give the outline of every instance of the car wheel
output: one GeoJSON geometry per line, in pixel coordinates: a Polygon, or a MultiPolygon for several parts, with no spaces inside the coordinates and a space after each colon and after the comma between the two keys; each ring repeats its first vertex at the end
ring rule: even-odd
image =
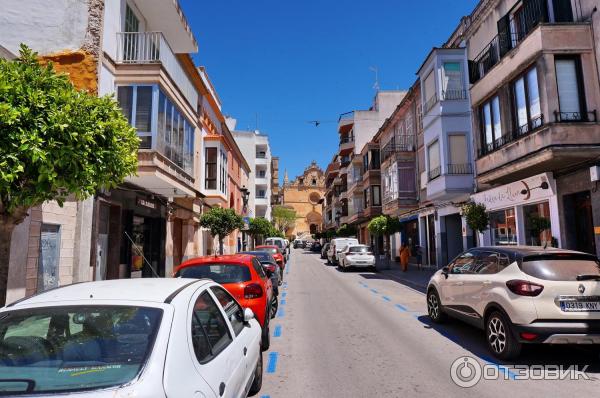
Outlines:
{"type": "Polygon", "coordinates": [[[254,379],[252,384],[249,390],[249,396],[253,396],[257,394],[261,391],[262,386],[263,372],[263,355],[260,351],[258,363],[255,370],[254,379]]]}
{"type": "MultiPolygon", "coordinates": [[[[269,349],[270,345],[270,323],[269,319],[265,319],[266,325],[262,328],[261,345],[262,351],[265,351],[269,349]]],[[[268,311],[267,314],[269,313],[268,311]]]]}
{"type": "Polygon", "coordinates": [[[431,320],[435,323],[442,323],[447,320],[447,315],[443,311],[441,301],[437,292],[434,288],[429,290],[427,297],[427,304],[428,314],[431,320]]]}
{"type": "Polygon", "coordinates": [[[487,318],[485,330],[487,343],[490,350],[497,358],[505,360],[516,358],[520,353],[522,344],[516,340],[512,332],[511,325],[506,316],[504,316],[500,311],[495,311],[487,318]]]}
{"type": "Polygon", "coordinates": [[[274,295],[271,301],[271,316],[270,314],[271,319],[275,318],[278,308],[278,297],[274,295]]]}

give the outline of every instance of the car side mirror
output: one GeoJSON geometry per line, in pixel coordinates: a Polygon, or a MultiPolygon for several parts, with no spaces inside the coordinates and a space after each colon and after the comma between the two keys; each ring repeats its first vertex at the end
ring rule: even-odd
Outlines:
{"type": "Polygon", "coordinates": [[[447,280],[449,272],[449,268],[450,267],[446,266],[442,268],[442,273],[445,277],[447,280]]]}
{"type": "Polygon", "coordinates": [[[247,323],[251,321],[251,320],[255,318],[253,311],[249,308],[245,308],[244,311],[244,322],[247,323]]]}

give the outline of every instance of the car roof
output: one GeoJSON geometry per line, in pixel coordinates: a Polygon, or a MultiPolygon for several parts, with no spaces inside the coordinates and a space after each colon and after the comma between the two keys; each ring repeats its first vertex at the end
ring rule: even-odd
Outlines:
{"type": "Polygon", "coordinates": [[[179,292],[192,284],[199,286],[213,282],[208,279],[170,278],[138,278],[134,279],[123,279],[100,281],[77,283],[49,290],[11,304],[7,306],[16,309],[20,307],[59,301],[74,301],[80,303],[103,300],[141,301],[159,303],[164,303],[179,292]]]}
{"type": "Polygon", "coordinates": [[[279,249],[279,247],[275,245],[259,245],[254,247],[256,248],[254,249],[259,248],[270,248],[279,249]]]}
{"type": "Polygon", "coordinates": [[[487,250],[491,250],[508,255],[512,258],[517,258],[521,260],[526,257],[533,256],[561,254],[568,254],[582,256],[587,256],[590,258],[597,258],[594,255],[587,253],[564,249],[551,247],[535,246],[516,245],[514,246],[489,246],[475,247],[469,250],[479,250],[483,251],[487,250]]]}
{"type": "Polygon", "coordinates": [[[193,266],[218,263],[227,264],[243,264],[247,265],[252,263],[253,256],[249,254],[243,254],[239,253],[237,254],[225,255],[205,256],[193,258],[186,261],[180,265],[176,268],[177,270],[188,267],[193,266]]]}

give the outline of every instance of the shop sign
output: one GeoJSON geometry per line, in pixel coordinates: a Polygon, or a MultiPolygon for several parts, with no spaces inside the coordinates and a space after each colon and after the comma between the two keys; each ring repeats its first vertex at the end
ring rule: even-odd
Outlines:
{"type": "Polygon", "coordinates": [[[153,201],[148,200],[140,197],[138,197],[137,200],[137,205],[143,207],[151,209],[156,209],[156,203],[153,201]]]}
{"type": "Polygon", "coordinates": [[[530,203],[549,198],[555,195],[555,189],[554,180],[549,173],[544,173],[508,184],[472,195],[471,198],[476,203],[484,204],[487,209],[496,209],[509,207],[522,204],[530,203]]]}

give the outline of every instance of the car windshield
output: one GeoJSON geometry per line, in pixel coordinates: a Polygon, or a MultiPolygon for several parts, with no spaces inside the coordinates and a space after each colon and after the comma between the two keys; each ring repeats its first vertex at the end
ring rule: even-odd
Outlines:
{"type": "Polygon", "coordinates": [[[274,263],[275,261],[271,254],[267,252],[263,251],[255,251],[251,252],[243,252],[239,254],[247,254],[255,256],[260,262],[269,263],[274,263]]]}
{"type": "Polygon", "coordinates": [[[349,252],[352,253],[365,253],[369,252],[369,248],[365,246],[354,246],[349,248],[349,252]]]}
{"type": "Polygon", "coordinates": [[[251,279],[251,274],[247,266],[242,264],[199,264],[199,265],[187,267],[178,271],[176,275],[177,277],[202,279],[205,278],[211,279],[219,284],[238,283],[248,281],[251,279]]]}
{"type": "Polygon", "coordinates": [[[161,321],[162,309],[128,306],[72,306],[68,307],[46,307],[0,313],[0,395],[12,395],[38,393],[55,393],[104,388],[124,384],[132,380],[140,372],[150,353],[161,321]]]}
{"type": "Polygon", "coordinates": [[[522,270],[529,275],[540,279],[556,281],[578,281],[578,276],[581,278],[600,278],[600,266],[598,262],[588,256],[566,255],[560,256],[558,255],[535,256],[525,257],[522,263],[522,270]]]}

